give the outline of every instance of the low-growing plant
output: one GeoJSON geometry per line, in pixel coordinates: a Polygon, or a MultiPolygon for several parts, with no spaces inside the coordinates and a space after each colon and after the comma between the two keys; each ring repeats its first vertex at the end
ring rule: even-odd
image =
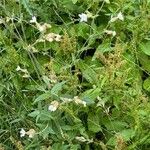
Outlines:
{"type": "Polygon", "coordinates": [[[79,150],[85,149],[86,150],[148,150],[150,146],[150,105],[149,101],[150,83],[150,58],[149,48],[150,44],[150,0],[83,0],[1,0],[0,5],[0,76],[0,149],[9,150],[15,149],[22,150],[79,150]]]}

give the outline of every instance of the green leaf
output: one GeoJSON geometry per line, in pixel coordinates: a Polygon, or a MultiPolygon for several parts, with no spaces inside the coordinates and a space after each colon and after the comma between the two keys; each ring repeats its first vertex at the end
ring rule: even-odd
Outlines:
{"type": "Polygon", "coordinates": [[[85,39],[88,39],[89,37],[90,28],[89,25],[84,22],[80,22],[80,23],[72,27],[75,29],[75,34],[78,34],[76,35],[85,39]]]}
{"type": "Polygon", "coordinates": [[[45,140],[47,138],[49,134],[55,134],[54,130],[51,128],[50,124],[44,125],[46,124],[35,124],[40,128],[41,132],[39,133],[45,140]]]}
{"type": "Polygon", "coordinates": [[[34,103],[36,103],[40,101],[42,101],[51,97],[51,93],[49,91],[39,96],[35,99],[34,103]]]}
{"type": "Polygon", "coordinates": [[[110,46],[110,42],[106,42],[101,44],[97,47],[96,52],[97,53],[103,53],[112,51],[112,47],[110,46]]]}
{"type": "Polygon", "coordinates": [[[150,41],[146,42],[148,43],[144,43],[140,44],[140,48],[142,51],[143,52],[147,55],[150,56],[150,41]]]}
{"type": "Polygon", "coordinates": [[[122,135],[122,137],[123,137],[125,141],[129,141],[130,139],[134,137],[135,133],[136,132],[132,129],[127,129],[122,131],[118,134],[122,135]]]}
{"type": "Polygon", "coordinates": [[[82,92],[81,98],[84,99],[87,103],[91,103],[93,101],[98,97],[96,96],[99,96],[101,89],[97,88],[96,89],[92,89],[88,90],[83,93],[82,92]],[[86,100],[90,100],[90,102],[86,101],[86,100]]]}
{"type": "Polygon", "coordinates": [[[139,52],[138,54],[138,58],[141,64],[143,69],[149,72],[150,72],[150,66],[149,63],[150,65],[150,60],[149,56],[143,53],[144,52],[139,52]]]}
{"type": "Polygon", "coordinates": [[[111,130],[118,131],[118,132],[122,130],[128,126],[129,125],[125,122],[119,121],[120,120],[117,120],[113,121],[109,121],[106,123],[105,124],[105,128],[106,126],[107,130],[111,130]]]}
{"type": "Polygon", "coordinates": [[[69,145],[65,145],[64,143],[57,143],[55,142],[52,146],[52,150],[68,150],[69,149],[69,145]]]}
{"type": "Polygon", "coordinates": [[[28,115],[28,116],[33,117],[35,117],[39,115],[40,113],[40,111],[38,110],[36,110],[34,111],[29,114],[28,115]]]}
{"type": "Polygon", "coordinates": [[[33,15],[30,9],[29,4],[29,0],[20,0],[20,1],[23,5],[24,7],[30,15],[33,15]]]}
{"type": "Polygon", "coordinates": [[[38,115],[36,119],[38,122],[38,120],[45,121],[49,121],[54,119],[54,118],[51,113],[51,112],[44,110],[42,111],[41,111],[39,115],[38,115]]]}
{"type": "Polygon", "coordinates": [[[98,131],[102,131],[101,127],[99,123],[99,119],[98,115],[91,113],[90,115],[89,113],[88,120],[88,127],[89,131],[91,131],[95,133],[100,132],[98,131]]]}
{"type": "Polygon", "coordinates": [[[143,88],[148,91],[150,92],[150,77],[149,77],[144,81],[143,86],[143,88]]]}
{"type": "Polygon", "coordinates": [[[81,61],[80,60],[78,64],[77,64],[82,73],[84,78],[92,84],[96,84],[97,82],[97,76],[96,72],[92,69],[92,67],[88,65],[81,61]]]}
{"type": "Polygon", "coordinates": [[[62,89],[63,86],[66,82],[67,81],[63,81],[63,82],[55,84],[54,86],[51,90],[51,94],[54,95],[58,96],[58,94],[62,89]]]}

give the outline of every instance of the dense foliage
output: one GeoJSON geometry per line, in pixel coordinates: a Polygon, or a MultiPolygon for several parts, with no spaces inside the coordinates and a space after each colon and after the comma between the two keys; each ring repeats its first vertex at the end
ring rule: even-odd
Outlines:
{"type": "Polygon", "coordinates": [[[150,40],[150,0],[1,0],[0,3],[0,103],[0,150],[10,150],[14,149],[23,150],[110,150],[149,150],[150,146],[150,40]]]}

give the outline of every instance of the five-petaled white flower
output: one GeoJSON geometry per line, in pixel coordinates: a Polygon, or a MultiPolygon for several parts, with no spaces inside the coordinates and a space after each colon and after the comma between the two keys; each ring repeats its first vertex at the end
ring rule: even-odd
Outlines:
{"type": "Polygon", "coordinates": [[[87,14],[83,13],[81,14],[79,14],[80,20],[80,22],[87,22],[88,17],[87,14]]]}
{"type": "Polygon", "coordinates": [[[59,106],[59,102],[55,101],[52,101],[48,108],[48,110],[53,112],[56,111],[59,106]]]}
{"type": "Polygon", "coordinates": [[[26,131],[22,128],[21,127],[20,133],[20,137],[24,137],[26,133],[26,131]]]}
{"type": "Polygon", "coordinates": [[[37,21],[37,20],[35,16],[32,16],[32,20],[31,18],[30,23],[36,23],[37,21]]]}

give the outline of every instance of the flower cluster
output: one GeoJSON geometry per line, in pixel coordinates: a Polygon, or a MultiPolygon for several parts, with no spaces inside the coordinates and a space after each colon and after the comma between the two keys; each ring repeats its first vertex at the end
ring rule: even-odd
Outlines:
{"type": "Polygon", "coordinates": [[[82,100],[77,96],[75,96],[75,97],[71,99],[72,98],[65,98],[61,97],[60,99],[64,102],[60,103],[57,101],[52,101],[50,105],[48,106],[48,110],[52,112],[56,111],[60,105],[66,104],[67,103],[74,102],[78,105],[83,105],[81,106],[86,107],[86,102],[82,100]]]}
{"type": "Polygon", "coordinates": [[[34,137],[36,133],[34,129],[31,129],[26,132],[23,128],[21,128],[20,133],[20,137],[24,137],[26,135],[30,136],[29,137],[29,138],[33,138],[34,137]]]}
{"type": "Polygon", "coordinates": [[[84,106],[85,108],[86,106],[86,102],[81,100],[78,96],[75,96],[74,99],[73,99],[76,104],[80,105],[80,104],[84,106]]]}
{"type": "Polygon", "coordinates": [[[46,34],[43,38],[45,40],[50,42],[57,41],[57,42],[61,41],[61,36],[58,34],[52,33],[48,33],[50,34],[46,34]]]}
{"type": "Polygon", "coordinates": [[[46,42],[44,41],[53,42],[53,41],[60,42],[62,37],[62,36],[58,34],[53,33],[43,34],[44,33],[48,30],[47,29],[51,28],[51,25],[46,23],[45,23],[42,25],[38,23],[36,18],[34,15],[30,21],[30,23],[35,23],[36,24],[36,28],[42,33],[42,37],[36,41],[36,43],[41,42],[46,42]]]}
{"type": "Polygon", "coordinates": [[[118,20],[124,21],[124,17],[122,13],[120,12],[119,12],[116,17],[111,16],[110,23],[114,22],[118,20]]]}

